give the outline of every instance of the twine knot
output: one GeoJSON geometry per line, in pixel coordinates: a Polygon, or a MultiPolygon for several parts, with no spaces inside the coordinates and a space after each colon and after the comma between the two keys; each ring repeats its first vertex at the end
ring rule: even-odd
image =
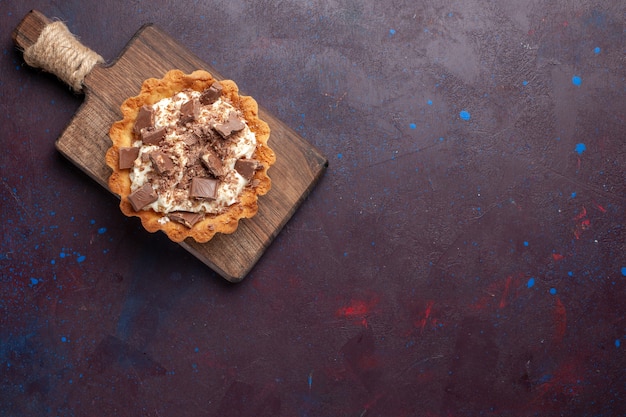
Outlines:
{"type": "Polygon", "coordinates": [[[79,42],[62,21],[56,21],[45,26],[37,40],[33,45],[24,50],[24,60],[29,65],[54,74],[71,87],[76,92],[82,92],[82,87],[85,76],[89,73],[96,64],[105,62],[101,56],[79,42]]]}

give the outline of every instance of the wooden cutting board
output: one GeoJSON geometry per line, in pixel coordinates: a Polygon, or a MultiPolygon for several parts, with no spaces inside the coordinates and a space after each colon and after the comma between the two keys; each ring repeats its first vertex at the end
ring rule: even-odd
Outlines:
{"type": "MultiPolygon", "coordinates": [[[[96,65],[84,79],[83,90],[86,96],[83,104],[56,142],[56,148],[87,174],[108,190],[108,180],[110,169],[105,162],[105,153],[112,144],[107,132],[114,121],[121,119],[120,105],[126,98],[137,95],[144,80],[151,77],[160,78],[170,69],[179,69],[188,73],[198,69],[209,71],[216,79],[224,79],[214,68],[191,53],[188,49],[155,26],[147,25],[140,29],[130,41],[117,60],[110,65],[96,65]]],[[[260,107],[259,112],[260,118],[268,123],[271,129],[270,144],[276,155],[276,162],[268,172],[272,180],[272,188],[269,193],[259,198],[259,212],[254,218],[242,220],[236,232],[230,235],[217,235],[210,242],[200,244],[189,238],[179,244],[230,282],[237,282],[243,279],[312,189],[327,167],[328,161],[324,156],[289,127],[260,107]]],[[[34,43],[45,26],[51,21],[38,11],[31,11],[13,32],[13,38],[17,46],[24,49],[34,43]]]]}

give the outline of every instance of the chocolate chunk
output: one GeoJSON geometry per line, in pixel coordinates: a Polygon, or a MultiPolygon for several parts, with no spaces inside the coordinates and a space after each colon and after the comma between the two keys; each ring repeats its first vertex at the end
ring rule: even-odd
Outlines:
{"type": "Polygon", "coordinates": [[[119,169],[128,169],[133,167],[135,159],[137,159],[139,152],[139,147],[119,147],[119,169]]]}
{"type": "Polygon", "coordinates": [[[218,82],[214,82],[210,87],[204,90],[199,99],[202,105],[206,105],[213,104],[220,97],[222,90],[222,86],[218,82]]]}
{"type": "Polygon", "coordinates": [[[219,181],[215,179],[205,178],[199,178],[197,177],[192,179],[190,190],[190,197],[204,199],[215,199],[217,193],[217,189],[219,181]]]}
{"type": "Polygon", "coordinates": [[[169,220],[175,221],[184,225],[189,228],[193,227],[196,223],[204,218],[204,213],[196,213],[190,212],[178,211],[168,214],[169,220]]]}
{"type": "Polygon", "coordinates": [[[145,183],[143,186],[132,193],[128,196],[128,200],[132,205],[134,210],[138,211],[147,205],[152,203],[158,199],[157,195],[150,183],[145,183]]]}
{"type": "Polygon", "coordinates": [[[174,164],[169,156],[163,152],[159,151],[154,151],[149,154],[150,161],[151,161],[153,166],[159,175],[165,174],[169,172],[174,168],[174,164]]]}
{"type": "Polygon", "coordinates": [[[181,139],[186,145],[191,146],[195,144],[199,141],[199,137],[194,133],[187,133],[182,136],[181,139]]]}
{"type": "Polygon", "coordinates": [[[145,105],[140,108],[137,116],[133,130],[136,135],[140,135],[142,129],[150,127],[153,125],[153,109],[145,105]]]}
{"type": "Polygon", "coordinates": [[[157,129],[152,128],[154,127],[148,127],[141,130],[141,139],[144,144],[155,145],[165,138],[166,134],[166,128],[164,127],[157,129]]]}
{"type": "Polygon", "coordinates": [[[226,122],[222,124],[216,124],[214,128],[223,138],[227,138],[234,132],[240,131],[244,129],[245,125],[237,115],[236,112],[230,112],[228,118],[226,122]]]}
{"type": "Polygon", "coordinates": [[[235,163],[234,168],[242,177],[248,181],[250,181],[254,175],[256,170],[260,168],[260,164],[257,160],[251,159],[238,159],[235,163]]]}
{"type": "Polygon", "coordinates": [[[213,142],[216,140],[221,140],[222,138],[213,128],[210,124],[195,124],[192,128],[193,133],[203,142],[213,142]]]}
{"type": "Polygon", "coordinates": [[[179,122],[183,125],[194,121],[198,116],[200,112],[200,106],[197,100],[192,99],[182,104],[180,108],[180,113],[179,122]]]}
{"type": "Polygon", "coordinates": [[[226,175],[226,170],[219,155],[210,147],[204,150],[206,151],[201,155],[201,160],[204,165],[211,174],[216,177],[220,178],[226,175]]]}
{"type": "Polygon", "coordinates": [[[210,134],[210,132],[209,134],[210,129],[208,126],[202,125],[195,125],[197,126],[193,126],[193,132],[196,136],[200,137],[204,137],[210,134]]]}

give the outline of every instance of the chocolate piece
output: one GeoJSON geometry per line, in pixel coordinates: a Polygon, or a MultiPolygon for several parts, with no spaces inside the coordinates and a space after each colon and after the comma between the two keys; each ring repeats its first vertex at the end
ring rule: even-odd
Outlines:
{"type": "Polygon", "coordinates": [[[192,99],[182,104],[180,108],[180,115],[179,120],[180,124],[186,124],[194,121],[198,117],[200,110],[200,106],[197,100],[192,99]]]}
{"type": "Polygon", "coordinates": [[[179,211],[168,214],[170,220],[180,223],[189,228],[193,227],[196,223],[204,218],[204,213],[196,213],[190,212],[179,211]]]}
{"type": "Polygon", "coordinates": [[[159,175],[165,174],[169,172],[174,168],[174,164],[171,159],[168,155],[160,151],[154,151],[149,154],[150,161],[151,161],[153,166],[159,175]]]}
{"type": "Polygon", "coordinates": [[[222,161],[218,154],[210,147],[205,150],[204,154],[202,154],[201,159],[202,162],[209,172],[214,176],[220,178],[226,175],[227,171],[223,165],[222,161]]]}
{"type": "Polygon", "coordinates": [[[205,178],[199,178],[197,177],[192,179],[190,190],[190,197],[204,199],[215,199],[217,193],[217,189],[219,181],[215,179],[205,178]]]}
{"type": "Polygon", "coordinates": [[[140,147],[119,147],[119,169],[128,169],[133,167],[135,159],[137,159],[139,152],[140,147]]]}
{"type": "Polygon", "coordinates": [[[128,200],[132,205],[134,210],[138,211],[147,205],[152,203],[157,200],[158,197],[151,184],[146,182],[143,186],[132,193],[128,196],[128,200]]]}
{"type": "Polygon", "coordinates": [[[201,104],[206,105],[213,104],[220,97],[222,90],[222,86],[218,82],[214,82],[210,87],[204,90],[199,99],[201,104]]]}
{"type": "Polygon", "coordinates": [[[191,146],[195,144],[199,141],[199,137],[194,133],[187,133],[181,137],[181,139],[186,145],[191,146]]]}
{"type": "Polygon", "coordinates": [[[210,136],[211,134],[211,130],[209,126],[203,125],[197,125],[193,127],[193,133],[200,138],[210,136]]]}
{"type": "Polygon", "coordinates": [[[153,125],[153,109],[145,105],[139,110],[134,126],[133,131],[136,135],[140,135],[142,129],[147,128],[153,125]]]}
{"type": "Polygon", "coordinates": [[[215,124],[214,128],[223,138],[227,138],[234,132],[240,131],[244,129],[245,125],[240,119],[235,112],[231,111],[226,122],[222,124],[215,124]]]}
{"type": "Polygon", "coordinates": [[[250,181],[254,175],[256,171],[260,166],[260,164],[257,160],[251,159],[238,159],[235,163],[234,168],[242,177],[248,181],[250,181]]]}
{"type": "Polygon", "coordinates": [[[154,127],[148,127],[141,130],[141,139],[144,144],[155,145],[165,138],[166,134],[166,128],[164,127],[157,129],[152,128],[154,127]]]}

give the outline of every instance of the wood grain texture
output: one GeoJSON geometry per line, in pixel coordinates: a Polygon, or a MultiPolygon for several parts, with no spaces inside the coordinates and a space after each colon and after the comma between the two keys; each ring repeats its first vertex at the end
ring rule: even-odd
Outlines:
{"type": "MultiPolygon", "coordinates": [[[[144,80],[151,77],[160,78],[170,69],[179,69],[188,73],[198,69],[205,69],[218,79],[224,79],[215,69],[198,58],[186,48],[160,29],[152,25],[146,25],[138,31],[114,63],[104,66],[96,66],[84,80],[85,101],[56,142],[56,149],[106,189],[110,171],[105,162],[105,153],[112,143],[107,134],[112,123],[122,118],[120,106],[125,99],[137,94],[144,80]]],[[[259,212],[254,218],[240,221],[238,230],[230,235],[217,235],[211,241],[201,244],[189,239],[179,244],[230,282],[238,282],[244,278],[308,194],[325,170],[328,160],[290,128],[260,107],[259,117],[268,123],[271,129],[269,144],[276,154],[276,162],[268,172],[272,180],[272,188],[269,193],[259,198],[259,212]]],[[[32,18],[41,21],[41,14],[32,13],[27,16],[13,34],[18,46],[25,47],[33,38],[33,32],[40,26],[37,21],[28,23],[32,18]]]]}
{"type": "Polygon", "coordinates": [[[35,10],[31,10],[12,33],[13,42],[22,50],[30,46],[36,42],[41,32],[46,25],[52,22],[52,21],[40,12],[35,10]]]}

